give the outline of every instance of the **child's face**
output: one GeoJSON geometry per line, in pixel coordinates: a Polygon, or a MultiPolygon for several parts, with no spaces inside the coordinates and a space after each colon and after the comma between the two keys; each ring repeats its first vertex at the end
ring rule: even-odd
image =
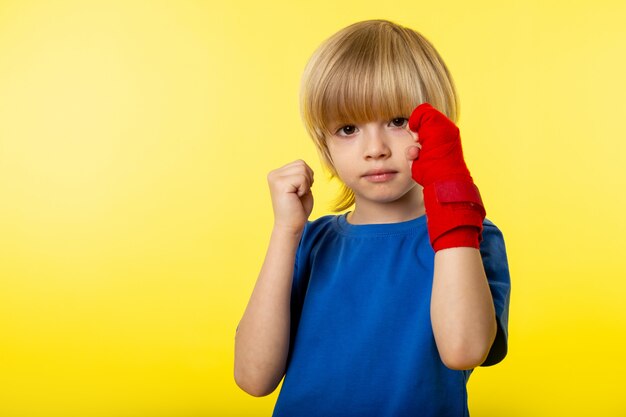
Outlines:
{"type": "Polygon", "coordinates": [[[407,152],[417,145],[417,135],[408,129],[406,117],[394,119],[348,125],[337,125],[333,127],[334,134],[327,139],[327,144],[334,166],[339,177],[355,194],[357,206],[360,202],[381,203],[388,203],[398,200],[417,185],[413,180],[411,174],[411,165],[416,154],[415,150],[407,152]]]}

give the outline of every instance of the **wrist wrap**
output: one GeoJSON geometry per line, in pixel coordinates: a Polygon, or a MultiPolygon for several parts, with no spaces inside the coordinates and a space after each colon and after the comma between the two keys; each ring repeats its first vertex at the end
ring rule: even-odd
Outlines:
{"type": "Polygon", "coordinates": [[[486,213],[479,191],[472,179],[463,157],[459,131],[452,121],[427,103],[423,103],[414,110],[409,120],[409,128],[417,132],[422,148],[417,159],[413,162],[412,169],[413,179],[424,187],[423,193],[431,245],[435,251],[452,247],[471,247],[478,248],[482,239],[482,224],[486,213]]]}

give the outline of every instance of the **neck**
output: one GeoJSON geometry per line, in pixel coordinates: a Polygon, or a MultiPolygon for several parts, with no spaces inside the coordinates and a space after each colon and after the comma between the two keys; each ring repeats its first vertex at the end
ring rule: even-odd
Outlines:
{"type": "Polygon", "coordinates": [[[349,213],[347,219],[350,224],[372,224],[395,223],[412,220],[425,214],[422,191],[422,187],[416,186],[399,199],[392,202],[384,203],[378,203],[365,200],[355,196],[355,208],[353,212],[349,213]]]}

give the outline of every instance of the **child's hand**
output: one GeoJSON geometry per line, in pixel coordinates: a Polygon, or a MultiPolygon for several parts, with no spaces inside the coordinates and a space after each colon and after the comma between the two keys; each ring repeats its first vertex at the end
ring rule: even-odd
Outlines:
{"type": "Polygon", "coordinates": [[[421,185],[425,187],[438,180],[453,178],[471,178],[469,171],[466,166],[463,155],[458,127],[442,113],[437,110],[427,103],[423,103],[416,108],[409,119],[409,127],[411,131],[416,132],[419,136],[419,141],[422,145],[421,156],[412,166],[413,178],[421,185]]]}
{"type": "Polygon", "coordinates": [[[311,190],[314,180],[314,171],[302,160],[297,160],[270,172],[267,177],[270,189],[274,214],[274,227],[283,229],[292,232],[301,233],[313,208],[313,196],[311,190]]]}
{"type": "MultiPolygon", "coordinates": [[[[427,103],[421,103],[412,113],[409,119],[409,129],[417,133],[422,146],[419,157],[412,163],[412,178],[423,187],[424,204],[428,221],[428,228],[431,244],[435,251],[453,247],[470,247],[479,248],[485,211],[479,191],[475,185],[463,158],[459,129],[450,119],[427,103]]],[[[412,155],[416,151],[406,151],[412,155]]]]}

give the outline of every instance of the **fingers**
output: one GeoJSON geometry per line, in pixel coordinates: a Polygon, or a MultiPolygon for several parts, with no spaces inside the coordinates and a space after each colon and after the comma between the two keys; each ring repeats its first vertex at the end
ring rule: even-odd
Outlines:
{"type": "Polygon", "coordinates": [[[282,167],[272,171],[268,175],[268,181],[272,187],[280,191],[290,193],[296,193],[300,197],[301,197],[310,191],[314,181],[314,171],[302,160],[297,160],[282,167]]]}
{"type": "Polygon", "coordinates": [[[312,181],[309,176],[305,175],[299,175],[297,174],[290,177],[292,182],[292,186],[298,196],[301,197],[310,192],[312,185],[312,181]]]}
{"type": "Polygon", "coordinates": [[[269,185],[274,215],[274,227],[283,228],[292,231],[302,231],[312,211],[313,203],[313,195],[311,188],[313,181],[313,171],[303,160],[297,160],[270,172],[267,176],[267,180],[269,185]]]}
{"type": "Polygon", "coordinates": [[[281,176],[287,176],[291,175],[304,174],[311,178],[311,182],[313,182],[314,174],[313,170],[302,160],[297,160],[283,166],[271,172],[281,176]]]}

